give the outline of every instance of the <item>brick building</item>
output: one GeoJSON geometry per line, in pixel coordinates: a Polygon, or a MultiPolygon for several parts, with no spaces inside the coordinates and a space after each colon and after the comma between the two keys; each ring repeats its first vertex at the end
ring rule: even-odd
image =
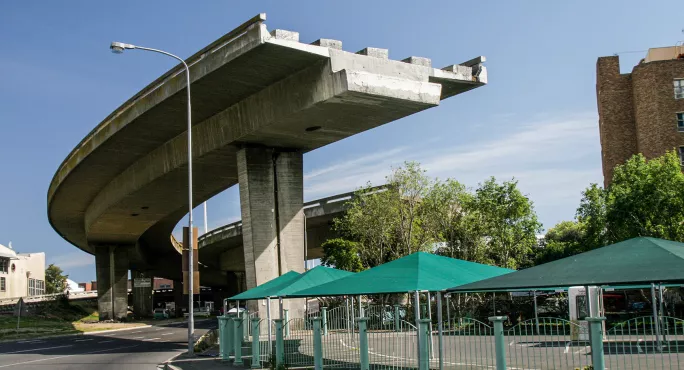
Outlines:
{"type": "Polygon", "coordinates": [[[602,163],[605,187],[611,183],[614,166],[623,163],[636,153],[642,153],[647,159],[663,155],[668,150],[678,150],[684,166],[684,46],[649,49],[647,56],[634,67],[631,73],[621,74],[618,56],[600,57],[597,61],[597,96],[600,138],[602,150],[602,163]]]}

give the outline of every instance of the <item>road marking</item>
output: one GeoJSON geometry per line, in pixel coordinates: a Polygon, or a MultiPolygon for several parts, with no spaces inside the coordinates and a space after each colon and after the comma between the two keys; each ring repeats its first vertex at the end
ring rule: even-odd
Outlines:
{"type": "Polygon", "coordinates": [[[170,332],[168,333],[163,333],[161,334],[162,336],[174,334],[175,333],[170,332]]]}
{"type": "Polygon", "coordinates": [[[41,339],[34,339],[32,340],[22,340],[21,342],[17,342],[18,344],[33,343],[41,343],[45,341],[41,339]]]}
{"type": "Polygon", "coordinates": [[[2,354],[12,354],[19,353],[36,351],[54,349],[59,348],[72,347],[72,345],[62,345],[64,346],[59,346],[42,348],[32,349],[16,351],[10,352],[6,352],[2,354]]]}
{"type": "Polygon", "coordinates": [[[4,365],[0,365],[0,368],[3,368],[13,366],[26,364],[45,361],[64,358],[83,355],[86,354],[92,354],[106,352],[135,347],[139,345],[130,345],[132,346],[127,346],[111,348],[108,349],[95,351],[76,354],[60,356],[48,358],[44,358],[40,359],[16,363],[4,365]]]}
{"type": "Polygon", "coordinates": [[[98,342],[98,344],[103,343],[108,343],[116,341],[114,340],[106,340],[108,341],[104,341],[98,342]]]}
{"type": "Polygon", "coordinates": [[[142,339],[146,337],[142,336],[141,337],[127,338],[130,339],[142,339]]]}
{"type": "Polygon", "coordinates": [[[158,331],[166,329],[164,328],[157,328],[159,329],[155,329],[155,331],[158,331]]]}
{"type": "Polygon", "coordinates": [[[158,340],[162,338],[148,338],[150,339],[145,339],[142,341],[149,341],[158,340]]]}
{"type": "Polygon", "coordinates": [[[91,341],[94,339],[77,339],[73,341],[76,342],[82,342],[87,341],[91,341]]]}

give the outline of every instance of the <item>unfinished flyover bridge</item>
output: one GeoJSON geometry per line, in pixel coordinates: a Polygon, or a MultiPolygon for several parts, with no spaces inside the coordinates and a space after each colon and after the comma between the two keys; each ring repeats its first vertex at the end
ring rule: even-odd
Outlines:
{"type": "MultiPolygon", "coordinates": [[[[342,51],[342,41],[321,38],[310,43],[300,42],[298,32],[279,30],[268,31],[261,13],[185,60],[190,68],[193,115],[192,135],[194,180],[193,198],[197,205],[235,184],[239,184],[242,221],[242,256],[246,288],[251,288],[290,270],[304,271],[303,154],[323,146],[435,106],[445,99],[486,84],[488,76],[481,57],[439,69],[432,67],[430,59],[421,57],[391,60],[386,49],[366,48],[357,52],[342,51]]],[[[49,223],[63,238],[80,249],[95,256],[100,319],[119,319],[126,316],[126,286],[129,269],[134,277],[143,275],[182,280],[180,245],[171,236],[173,229],[187,213],[187,148],[185,76],[183,66],[177,65],[129,99],[102,121],[69,154],[58,169],[48,189],[47,208],[49,223]]],[[[201,285],[216,287],[230,286],[231,275],[214,264],[200,269],[201,285]]]]}

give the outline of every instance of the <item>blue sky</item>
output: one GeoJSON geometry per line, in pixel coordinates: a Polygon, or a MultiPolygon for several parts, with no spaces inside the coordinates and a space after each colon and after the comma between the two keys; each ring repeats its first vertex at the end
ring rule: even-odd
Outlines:
{"type": "MultiPolygon", "coordinates": [[[[94,259],[61,239],[46,220],[46,195],[49,182],[62,160],[87,133],[120,104],[175,64],[172,60],[150,53],[110,54],[108,44],[116,40],[164,49],[186,57],[258,13],[267,12],[269,29],[298,30],[302,43],[322,38],[340,39],[348,52],[370,47],[389,48],[390,58],[399,60],[411,55],[430,57],[436,67],[459,63],[479,55],[486,56],[490,85],[442,102],[441,106],[311,152],[305,156],[305,199],[309,200],[353,190],[369,181],[380,185],[390,168],[410,159],[421,162],[430,175],[442,178],[451,177],[472,186],[492,175],[502,179],[515,177],[532,200],[545,227],[573,217],[582,190],[592,182],[602,182],[595,94],[595,58],[633,50],[638,52],[621,54],[622,72],[628,72],[649,47],[673,45],[682,39],[684,1],[663,1],[645,10],[643,1],[482,1],[478,2],[386,1],[277,1],[269,2],[197,1],[192,3],[169,1],[118,1],[114,4],[88,1],[44,2],[26,1],[0,2],[0,171],[0,242],[23,252],[46,251],[48,261],[60,265],[76,281],[95,279],[94,259]]],[[[233,187],[209,201],[209,228],[239,219],[238,191],[233,187]]]]}

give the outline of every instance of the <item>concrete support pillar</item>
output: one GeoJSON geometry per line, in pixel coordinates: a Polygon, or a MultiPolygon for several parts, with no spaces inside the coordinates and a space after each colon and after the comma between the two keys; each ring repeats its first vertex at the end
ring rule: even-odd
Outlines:
{"type": "MultiPolygon", "coordinates": [[[[237,154],[237,161],[242,220],[246,288],[250,289],[273,279],[289,271],[304,272],[304,216],[302,208],[303,204],[303,172],[301,152],[285,152],[267,148],[246,147],[239,150],[237,154]]],[[[292,317],[302,317],[305,310],[303,299],[286,300],[285,307],[289,310],[292,317]]],[[[260,311],[260,317],[266,317],[266,306],[250,300],[249,311],[260,311]]],[[[278,312],[278,303],[273,301],[270,312],[278,312]]]]}
{"type": "Polygon", "coordinates": [[[128,248],[124,246],[96,246],[95,250],[96,264],[96,273],[97,283],[99,320],[125,320],[127,316],[128,304],[128,286],[127,288],[129,263],[128,258],[128,248]]]}
{"type": "Polygon", "coordinates": [[[154,308],[153,305],[153,289],[154,277],[147,272],[143,272],[134,270],[131,270],[131,274],[133,295],[133,311],[136,317],[147,318],[152,316],[154,308]],[[149,279],[149,286],[144,286],[146,282],[146,279],[149,279]]]}
{"type": "Polygon", "coordinates": [[[185,295],[183,293],[183,285],[181,280],[173,280],[173,291],[175,311],[175,317],[183,317],[183,308],[187,306],[187,299],[184,299],[185,295]]]}

